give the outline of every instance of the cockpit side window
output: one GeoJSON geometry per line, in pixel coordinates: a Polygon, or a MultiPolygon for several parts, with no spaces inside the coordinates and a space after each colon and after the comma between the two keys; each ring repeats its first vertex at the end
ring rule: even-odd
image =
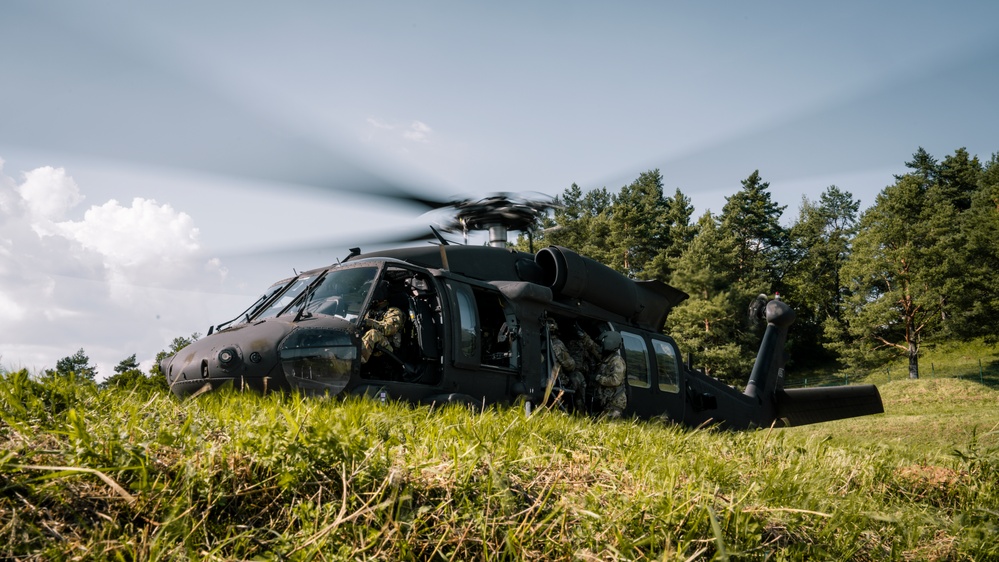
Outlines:
{"type": "Polygon", "coordinates": [[[477,309],[475,305],[474,298],[469,291],[456,291],[456,298],[458,307],[460,322],[460,337],[459,350],[463,358],[471,358],[475,357],[475,351],[477,347],[479,330],[478,326],[477,309]]]}
{"type": "Polygon", "coordinates": [[[330,316],[337,316],[351,320],[358,318],[365,300],[372,286],[378,270],[373,266],[331,270],[305,298],[301,304],[296,310],[304,305],[303,315],[313,315],[318,314],[330,316]]]}

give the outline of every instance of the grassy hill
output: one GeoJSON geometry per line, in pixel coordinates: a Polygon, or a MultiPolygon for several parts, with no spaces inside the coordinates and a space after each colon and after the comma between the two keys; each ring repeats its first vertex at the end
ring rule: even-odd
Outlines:
{"type": "Polygon", "coordinates": [[[999,560],[999,486],[999,392],[962,380],[899,380],[881,385],[886,414],[799,428],[733,433],[635,421],[602,421],[554,413],[503,409],[474,413],[458,408],[431,411],[402,404],[219,392],[182,402],[163,394],[104,390],[71,380],[33,380],[23,373],[5,373],[0,384],[0,559],[230,560],[726,560],[999,560]]]}

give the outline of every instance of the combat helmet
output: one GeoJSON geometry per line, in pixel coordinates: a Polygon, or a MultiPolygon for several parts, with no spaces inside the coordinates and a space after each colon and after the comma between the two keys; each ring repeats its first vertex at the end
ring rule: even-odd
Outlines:
{"type": "Polygon", "coordinates": [[[605,354],[618,350],[623,342],[622,337],[620,333],[614,331],[608,330],[601,333],[598,337],[598,342],[605,354]]]}

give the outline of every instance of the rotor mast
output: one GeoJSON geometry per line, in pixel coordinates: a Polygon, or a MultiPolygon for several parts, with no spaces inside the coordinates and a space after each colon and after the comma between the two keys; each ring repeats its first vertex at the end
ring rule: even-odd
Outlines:
{"type": "Polygon", "coordinates": [[[507,238],[508,234],[508,228],[504,225],[491,225],[488,227],[489,237],[489,247],[506,248],[508,240],[507,238]]]}

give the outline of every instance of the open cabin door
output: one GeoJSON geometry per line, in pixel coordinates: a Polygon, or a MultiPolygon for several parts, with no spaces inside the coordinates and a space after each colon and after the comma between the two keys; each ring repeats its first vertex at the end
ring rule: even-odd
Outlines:
{"type": "Polygon", "coordinates": [[[447,284],[452,312],[450,323],[453,335],[448,353],[455,372],[451,378],[456,391],[474,396],[485,396],[487,402],[507,400],[513,383],[519,378],[521,357],[518,320],[505,296],[495,288],[480,286],[449,279],[447,284]]]}

